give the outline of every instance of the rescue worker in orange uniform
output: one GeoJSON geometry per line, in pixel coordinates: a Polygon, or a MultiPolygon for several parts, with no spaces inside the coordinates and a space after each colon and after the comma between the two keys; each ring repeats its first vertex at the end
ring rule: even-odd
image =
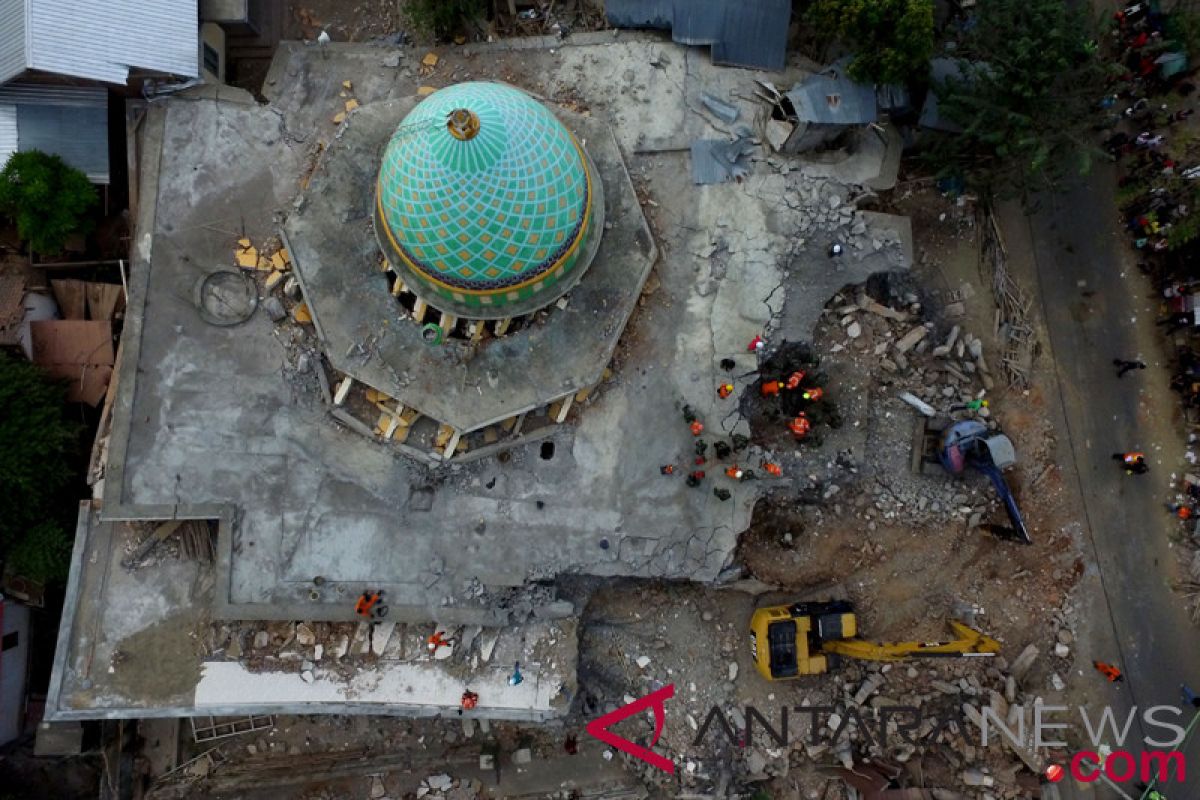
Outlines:
{"type": "Polygon", "coordinates": [[[1135,452],[1117,453],[1113,453],[1112,458],[1121,462],[1123,467],[1128,474],[1143,474],[1148,472],[1149,468],[1145,461],[1145,454],[1141,452],[1135,452]]]}
{"type": "Polygon", "coordinates": [[[357,615],[365,618],[369,618],[373,617],[378,618],[385,616],[387,612],[387,607],[381,604],[384,593],[382,590],[378,591],[373,591],[367,590],[357,599],[355,610],[357,615]]]}
{"type": "Polygon", "coordinates": [[[668,464],[660,466],[660,474],[665,475],[673,475],[675,468],[674,464],[668,464]]]}
{"type": "Polygon", "coordinates": [[[806,375],[805,371],[800,370],[792,373],[789,377],[786,383],[786,388],[789,390],[794,390],[798,388],[806,375]]]}
{"type": "Polygon", "coordinates": [[[772,462],[763,462],[762,465],[764,470],[770,475],[774,477],[782,477],[782,470],[780,466],[772,462]]]}
{"type": "Polygon", "coordinates": [[[788,424],[789,429],[793,434],[796,439],[803,439],[807,434],[811,428],[811,423],[805,414],[801,413],[788,424]]]}
{"type": "Polygon", "coordinates": [[[476,708],[479,698],[478,694],[468,690],[463,692],[461,699],[461,707],[468,710],[476,708]]]}
{"type": "Polygon", "coordinates": [[[805,390],[802,394],[803,399],[810,402],[819,402],[823,397],[824,391],[818,387],[814,387],[805,390]]]}
{"type": "Polygon", "coordinates": [[[727,399],[734,391],[734,386],[730,383],[724,383],[718,386],[717,393],[720,399],[727,399]]]}
{"type": "Polygon", "coordinates": [[[704,430],[703,424],[696,419],[689,424],[689,428],[693,436],[698,436],[702,434],[704,430]]]}
{"type": "Polygon", "coordinates": [[[744,474],[742,470],[736,465],[732,465],[725,470],[725,474],[730,478],[734,480],[741,480],[744,474]]]}
{"type": "Polygon", "coordinates": [[[780,390],[784,387],[784,383],[776,380],[777,381],[768,381],[761,384],[761,393],[763,397],[775,396],[779,394],[780,390]]]}
{"type": "Polygon", "coordinates": [[[444,646],[449,647],[452,640],[446,638],[444,631],[436,631],[427,638],[427,649],[431,656],[436,656],[438,649],[444,646]]]}
{"type": "Polygon", "coordinates": [[[1094,661],[1093,666],[1111,683],[1122,681],[1124,677],[1121,670],[1115,666],[1099,661],[1094,661]]]}

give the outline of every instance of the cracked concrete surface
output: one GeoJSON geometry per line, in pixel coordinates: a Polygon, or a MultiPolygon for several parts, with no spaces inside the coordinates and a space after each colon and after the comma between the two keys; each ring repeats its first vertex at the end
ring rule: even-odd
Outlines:
{"type": "MultiPolygon", "coordinates": [[[[365,587],[388,589],[394,620],[496,625],[512,621],[510,611],[487,601],[495,591],[566,573],[712,581],[730,564],[738,534],[748,526],[757,488],[711,476],[699,490],[658,472],[662,463],[690,464],[694,441],[680,415],[685,402],[697,410],[712,435],[747,431],[735,401],[716,398],[720,358],[734,358],[737,376],[757,369],[746,343],[764,329],[772,342],[806,338],[832,291],[878,270],[906,267],[902,234],[875,233],[846,203],[857,190],[758,162],[744,185],[691,186],[685,141],[715,127],[696,107],[699,91],[748,93],[751,71],[716,68],[685,48],[647,38],[614,43],[607,35],[518,53],[530,89],[551,101],[569,96],[612,124],[659,240],[662,258],[618,348],[612,378],[581,412],[577,423],[556,430],[554,458],[543,461],[536,446],[513,448],[511,456],[433,471],[330,421],[318,391],[295,384],[297,348],[316,347],[313,333],[275,327],[261,312],[235,328],[204,324],[190,300],[195,281],[212,269],[231,265],[234,241],[244,234],[257,243],[273,234],[297,193],[310,147],[337,134],[327,117],[340,106],[340,81],[352,79],[361,102],[410,95],[418,83],[413,71],[383,67],[383,51],[362,45],[331,46],[326,59],[299,45],[282,46],[267,88],[276,105],[264,107],[195,95],[160,101],[151,109],[142,139],[143,204],[125,364],[121,374],[103,515],[112,518],[162,518],[199,503],[232,510],[220,531],[229,591],[213,599],[213,615],[233,619],[335,620],[353,618],[352,598],[365,587]],[[825,250],[834,239],[847,243],[847,256],[831,261],[825,250]],[[713,496],[714,483],[734,493],[726,503],[713,496]]],[[[97,561],[85,555],[71,581],[92,586],[79,605],[124,604],[129,583],[96,577],[97,561]]],[[[506,78],[506,64],[476,47],[459,65],[447,55],[437,79],[506,78]]]]}

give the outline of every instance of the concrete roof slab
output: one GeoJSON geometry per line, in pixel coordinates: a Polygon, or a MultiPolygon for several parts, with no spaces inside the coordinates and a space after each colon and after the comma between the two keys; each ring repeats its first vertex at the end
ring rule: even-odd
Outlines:
{"type": "Polygon", "coordinates": [[[588,150],[600,176],[607,224],[590,267],[569,294],[567,308],[549,307],[544,319],[505,336],[475,344],[450,338],[433,348],[422,341],[422,325],[409,317],[389,291],[369,219],[379,158],[396,125],[415,105],[414,97],[374,103],[355,109],[327,151],[309,187],[282,229],[327,356],[334,368],[459,431],[471,431],[543,405],[598,383],[658,254],[613,135],[604,122],[557,108],[556,114],[588,150]]]}

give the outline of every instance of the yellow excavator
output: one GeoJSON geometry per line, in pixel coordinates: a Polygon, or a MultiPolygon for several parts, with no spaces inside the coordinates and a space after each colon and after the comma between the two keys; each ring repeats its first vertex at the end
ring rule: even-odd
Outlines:
{"type": "Polygon", "coordinates": [[[994,639],[960,622],[951,620],[949,624],[957,638],[951,641],[874,643],[857,638],[857,624],[852,605],[846,601],[803,602],[757,609],[752,616],[750,624],[752,654],[758,671],[769,680],[781,680],[826,673],[842,657],[873,661],[900,661],[910,658],[933,657],[954,658],[995,656],[1000,650],[1000,644],[994,639]]]}

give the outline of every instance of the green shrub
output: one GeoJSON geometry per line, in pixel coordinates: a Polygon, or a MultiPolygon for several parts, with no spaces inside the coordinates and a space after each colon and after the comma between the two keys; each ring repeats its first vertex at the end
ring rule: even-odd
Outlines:
{"type": "Polygon", "coordinates": [[[484,0],[409,0],[407,7],[407,14],[411,23],[418,29],[439,39],[448,40],[461,30],[466,21],[482,14],[484,10],[484,0]]]}
{"type": "Polygon", "coordinates": [[[64,417],[65,387],[50,381],[33,365],[0,352],[0,509],[0,556],[5,556],[19,574],[42,582],[63,579],[66,575],[71,545],[67,531],[75,516],[75,507],[68,498],[72,473],[71,457],[77,453],[80,428],[64,417]]]}
{"type": "Polygon", "coordinates": [[[73,233],[88,233],[93,224],[88,214],[98,200],[97,194],[84,173],[70,166],[58,156],[36,151],[13,153],[0,173],[0,213],[16,222],[20,237],[29,243],[33,250],[40,253],[58,253],[73,233]]]}

